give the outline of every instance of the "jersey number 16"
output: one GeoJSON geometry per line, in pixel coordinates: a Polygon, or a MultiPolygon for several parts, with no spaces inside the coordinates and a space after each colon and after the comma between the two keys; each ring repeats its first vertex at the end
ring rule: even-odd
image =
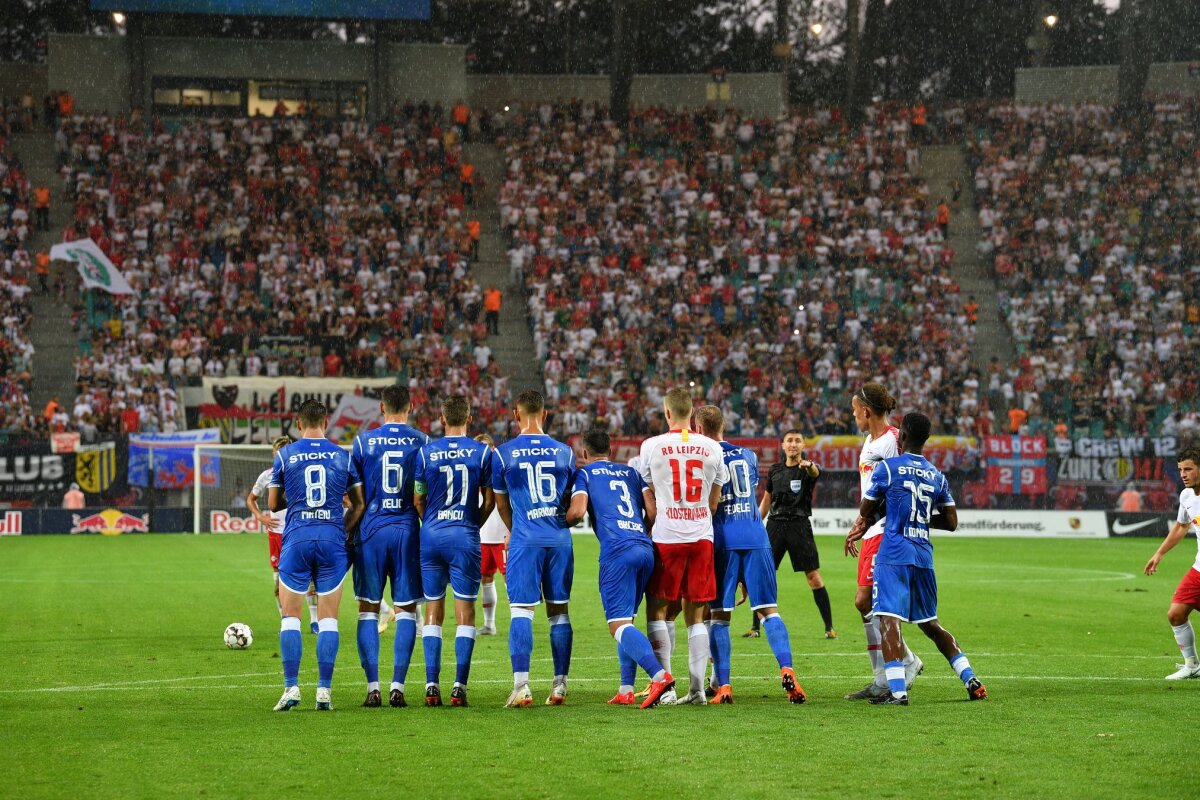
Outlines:
{"type": "Polygon", "coordinates": [[[675,502],[699,503],[702,499],[703,485],[703,462],[697,459],[693,459],[682,462],[672,458],[669,462],[671,467],[673,480],[673,498],[675,502]]]}

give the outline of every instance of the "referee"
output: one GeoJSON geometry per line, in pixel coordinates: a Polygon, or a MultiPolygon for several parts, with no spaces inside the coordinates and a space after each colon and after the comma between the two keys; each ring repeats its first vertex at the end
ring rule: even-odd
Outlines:
{"type": "MultiPolygon", "coordinates": [[[[768,475],[764,495],[760,504],[760,513],[767,518],[766,526],[777,570],[785,553],[789,554],[794,572],[804,572],[823,620],[826,639],[836,639],[837,635],[833,627],[830,600],[819,571],[819,556],[809,519],[812,512],[812,499],[815,486],[821,475],[820,469],[815,463],[804,458],[804,438],[802,432],[793,428],[783,435],[782,446],[786,461],[772,465],[768,475]]],[[[756,637],[760,622],[756,615],[753,628],[745,635],[756,637]]]]}

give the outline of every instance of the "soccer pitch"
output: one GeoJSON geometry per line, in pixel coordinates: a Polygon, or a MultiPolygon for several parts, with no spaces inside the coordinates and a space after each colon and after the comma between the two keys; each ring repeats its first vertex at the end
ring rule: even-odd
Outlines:
{"type": "MultiPolygon", "coordinates": [[[[1194,790],[1186,745],[1197,682],[1165,683],[1179,656],[1164,615],[1176,581],[1192,562],[1190,541],[1168,556],[1159,577],[1139,575],[1155,544],[1148,540],[1071,541],[939,538],[936,547],[942,621],[957,637],[991,696],[972,704],[947,664],[914,628],[908,640],[927,663],[908,708],[874,707],[841,699],[869,678],[862,629],[852,610],[853,566],[835,537],[818,537],[840,639],[827,642],[803,576],[781,572],[780,607],[791,633],[796,672],[811,699],[805,706],[787,705],[766,639],[740,639],[750,616],[745,605],[734,616],[733,707],[606,707],[618,684],[615,650],[598,603],[595,539],[576,535],[576,573],[571,613],[576,636],[567,707],[541,706],[550,685],[550,653],[544,613],[535,621],[534,709],[502,709],[511,684],[507,648],[508,610],[498,612],[500,635],[477,642],[468,709],[422,707],[423,659],[419,639],[408,681],[409,709],[360,708],[366,690],[354,643],[356,604],[344,598],[333,713],[314,712],[315,637],[305,633],[301,708],[283,715],[270,712],[281,690],[277,618],[264,536],[121,536],[117,537],[25,537],[0,540],[7,621],[0,636],[5,667],[0,693],[0,761],[8,797],[454,797],[756,797],[1181,796],[1194,790]],[[222,629],[233,621],[249,623],[256,636],[251,649],[231,652],[222,645],[222,629]]],[[[686,681],[686,636],[681,627],[673,672],[686,681]]],[[[381,678],[390,679],[392,627],[383,637],[381,678]]],[[[452,647],[443,666],[443,687],[453,682],[452,647]]]]}

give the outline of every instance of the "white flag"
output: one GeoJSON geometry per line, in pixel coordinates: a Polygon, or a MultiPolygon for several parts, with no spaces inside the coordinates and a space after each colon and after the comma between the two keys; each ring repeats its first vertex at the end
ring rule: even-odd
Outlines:
{"type": "Polygon", "coordinates": [[[90,238],[54,245],[51,249],[50,255],[53,260],[74,261],[83,280],[85,289],[98,288],[112,294],[135,294],[134,290],[128,283],[123,275],[90,238]]]}

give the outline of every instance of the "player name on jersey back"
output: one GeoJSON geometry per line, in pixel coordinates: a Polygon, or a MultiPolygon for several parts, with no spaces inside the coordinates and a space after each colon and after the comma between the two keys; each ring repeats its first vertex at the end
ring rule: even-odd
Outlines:
{"type": "Polygon", "coordinates": [[[728,480],[728,473],[722,457],[722,449],[716,441],[697,433],[675,430],[646,440],[641,447],[641,476],[654,489],[658,514],[652,533],[654,541],[664,543],[684,543],[713,538],[713,520],[708,504],[712,486],[723,486],[728,480]]]}

